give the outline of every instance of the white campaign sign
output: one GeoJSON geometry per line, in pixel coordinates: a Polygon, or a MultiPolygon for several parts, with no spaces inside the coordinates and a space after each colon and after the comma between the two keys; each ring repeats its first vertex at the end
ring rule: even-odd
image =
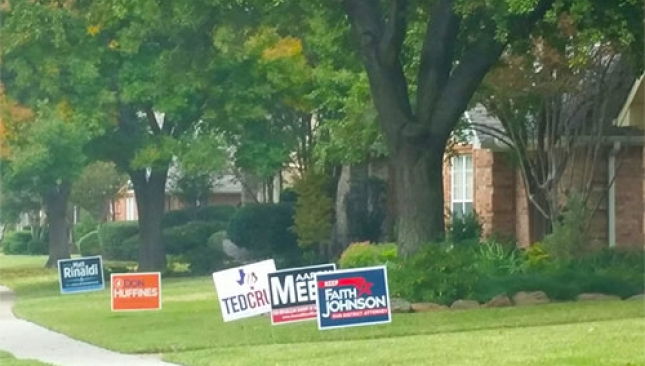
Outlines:
{"type": "Polygon", "coordinates": [[[217,294],[219,298],[223,319],[226,322],[254,316],[270,312],[271,308],[269,291],[268,274],[276,271],[274,259],[262,261],[213,273],[213,279],[217,294]]]}

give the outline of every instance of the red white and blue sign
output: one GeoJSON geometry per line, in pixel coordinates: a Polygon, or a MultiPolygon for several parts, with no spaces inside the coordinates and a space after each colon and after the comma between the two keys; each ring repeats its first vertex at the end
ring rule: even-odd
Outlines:
{"type": "Polygon", "coordinates": [[[212,275],[219,300],[224,322],[232,321],[267,313],[271,311],[270,299],[268,281],[268,274],[276,270],[274,259],[262,261],[213,273],[212,275]]]}
{"type": "Polygon", "coordinates": [[[391,322],[391,312],[387,279],[387,271],[385,265],[376,267],[362,268],[319,273],[315,275],[317,290],[316,294],[318,327],[322,330],[346,327],[382,324],[391,322]]]}
{"type": "Polygon", "coordinates": [[[336,269],[335,264],[324,264],[312,266],[279,270],[268,275],[270,289],[271,305],[271,319],[273,325],[290,323],[316,319],[316,283],[314,278],[316,273],[325,271],[330,272],[336,269]]]}

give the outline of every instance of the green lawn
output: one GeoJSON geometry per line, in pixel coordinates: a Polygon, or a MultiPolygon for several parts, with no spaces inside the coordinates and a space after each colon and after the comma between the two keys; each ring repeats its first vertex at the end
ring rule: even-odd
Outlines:
{"type": "Polygon", "coordinates": [[[51,366],[51,364],[41,362],[33,360],[19,359],[15,358],[11,354],[6,352],[0,351],[0,365],[5,366],[51,366]]]}
{"type": "Polygon", "coordinates": [[[223,324],[211,278],[207,277],[188,279],[166,279],[163,288],[163,309],[159,311],[132,313],[114,313],[110,311],[109,291],[60,296],[55,271],[41,268],[44,258],[0,256],[0,282],[13,288],[18,293],[17,314],[47,327],[104,347],[128,353],[163,353],[165,359],[187,365],[395,365],[645,365],[645,305],[638,301],[613,301],[551,304],[546,306],[394,315],[392,324],[318,332],[315,322],[272,327],[268,318],[261,317],[223,324]]]}

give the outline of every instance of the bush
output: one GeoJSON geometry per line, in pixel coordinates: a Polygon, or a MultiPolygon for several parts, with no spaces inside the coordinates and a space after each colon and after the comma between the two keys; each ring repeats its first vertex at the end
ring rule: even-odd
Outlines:
{"type": "Polygon", "coordinates": [[[568,261],[589,253],[593,249],[590,244],[587,225],[591,219],[590,212],[582,198],[578,195],[573,194],[567,197],[566,204],[562,211],[561,219],[553,223],[553,231],[543,239],[543,246],[546,251],[554,260],[563,261],[568,261]]]}
{"type": "Polygon", "coordinates": [[[398,261],[388,270],[392,291],[392,296],[401,297],[411,301],[426,301],[439,303],[447,305],[458,299],[468,299],[473,298],[476,285],[479,280],[479,275],[474,264],[475,260],[475,251],[470,247],[455,246],[444,243],[438,244],[434,243],[425,246],[416,254],[407,259],[398,261]]]}
{"type": "Polygon", "coordinates": [[[46,255],[50,252],[49,251],[48,243],[42,240],[37,240],[39,239],[33,240],[33,239],[28,242],[27,247],[28,245],[28,254],[33,255],[46,255]]]}
{"type": "Polygon", "coordinates": [[[475,247],[476,257],[475,265],[482,274],[493,276],[505,275],[509,274],[511,275],[519,273],[523,270],[523,260],[521,254],[517,248],[508,248],[498,242],[492,240],[488,240],[475,247]]]}
{"type": "Polygon", "coordinates": [[[138,245],[133,246],[132,240],[126,240],[137,234],[139,230],[137,222],[125,221],[121,221],[119,222],[111,222],[101,225],[98,231],[99,240],[102,248],[105,259],[114,260],[136,260],[138,252],[138,245]]]}
{"type": "Polygon", "coordinates": [[[231,258],[227,256],[223,248],[223,242],[226,237],[226,231],[220,231],[211,235],[208,239],[205,245],[200,246],[193,249],[181,256],[189,265],[190,272],[197,275],[210,273],[225,268],[230,261],[231,263],[231,258]]]}
{"type": "Polygon", "coordinates": [[[459,215],[453,215],[448,230],[448,237],[449,241],[455,244],[465,244],[478,243],[481,237],[482,229],[480,221],[475,213],[459,215]]]}
{"type": "Polygon", "coordinates": [[[80,239],[82,238],[91,232],[96,231],[99,224],[99,222],[93,218],[90,214],[85,211],[81,211],[81,219],[75,224],[73,229],[74,241],[78,244],[80,243],[80,239]]]}
{"type": "Polygon", "coordinates": [[[352,243],[341,255],[339,261],[339,268],[356,268],[373,266],[378,265],[386,265],[396,259],[398,253],[396,244],[392,243],[382,244],[376,244],[372,245],[368,242],[364,242],[360,243],[352,243]]]}
{"type": "Polygon", "coordinates": [[[237,207],[226,205],[215,205],[213,206],[206,206],[181,210],[175,210],[165,213],[162,225],[165,228],[169,228],[186,224],[192,221],[213,221],[228,222],[237,211],[237,207]]]}
{"type": "Polygon", "coordinates": [[[81,256],[93,256],[102,254],[101,245],[99,240],[98,231],[96,230],[87,234],[79,239],[78,243],[79,249],[81,256]]]}
{"type": "Polygon", "coordinates": [[[14,231],[6,234],[3,241],[3,250],[5,254],[10,255],[25,255],[29,254],[29,244],[32,240],[32,236],[30,231],[14,231]]]}
{"type": "Polygon", "coordinates": [[[297,244],[296,237],[291,229],[293,225],[294,207],[293,203],[279,203],[277,204],[256,204],[244,206],[238,210],[228,223],[228,236],[235,244],[248,250],[257,258],[263,258],[272,257],[287,264],[297,264],[301,259],[301,251],[297,244]]]}
{"type": "Polygon", "coordinates": [[[201,221],[196,221],[163,230],[163,237],[167,255],[180,255],[200,247],[205,247],[210,236],[216,232],[221,231],[226,229],[227,223],[216,221],[211,222],[201,221]]]}

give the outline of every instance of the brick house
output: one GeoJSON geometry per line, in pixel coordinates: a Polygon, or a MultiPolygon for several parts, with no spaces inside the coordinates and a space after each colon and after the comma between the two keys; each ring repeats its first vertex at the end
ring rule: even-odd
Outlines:
{"type": "MultiPolygon", "coordinates": [[[[476,212],[482,224],[484,235],[498,235],[516,238],[520,246],[526,246],[538,240],[532,226],[534,215],[539,214],[533,211],[527,198],[519,169],[512,163],[506,147],[496,139],[488,135],[472,131],[467,143],[456,147],[444,163],[444,195],[447,211],[460,213],[476,212]]],[[[641,247],[645,245],[645,122],[644,105],[645,97],[643,75],[635,83],[619,115],[613,122],[615,134],[607,136],[603,154],[594,170],[593,185],[605,187],[603,194],[597,194],[598,208],[592,220],[592,236],[600,242],[611,247],[641,247]],[[617,162],[616,154],[620,154],[620,163],[617,162]]],[[[500,128],[502,124],[479,105],[465,113],[465,117],[471,122],[500,128]]]]}
{"type": "MultiPolygon", "coordinates": [[[[243,191],[241,185],[235,177],[231,175],[224,175],[217,180],[211,193],[209,200],[205,205],[232,205],[237,206],[242,202],[243,196],[243,191]]],[[[138,216],[135,196],[132,188],[129,184],[120,195],[118,199],[113,202],[112,207],[112,215],[115,221],[134,220],[138,220],[138,216]]],[[[173,193],[171,178],[167,184],[165,203],[165,211],[182,209],[184,206],[178,195],[173,193]]]]}

